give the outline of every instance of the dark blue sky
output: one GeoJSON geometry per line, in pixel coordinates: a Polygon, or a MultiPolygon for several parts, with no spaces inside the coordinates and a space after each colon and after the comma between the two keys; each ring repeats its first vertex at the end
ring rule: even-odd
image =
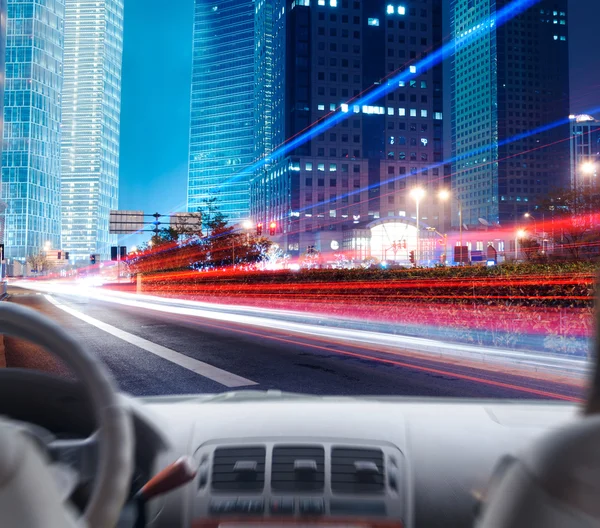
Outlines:
{"type": "MultiPolygon", "coordinates": [[[[121,127],[120,209],[141,209],[147,213],[181,211],[185,208],[187,177],[187,167],[193,11],[193,0],[176,0],[165,7],[165,0],[126,0],[125,11],[121,127]]],[[[600,56],[597,51],[597,26],[600,19],[600,0],[570,0],[570,12],[571,100],[572,112],[578,113],[600,104],[600,56]]]]}

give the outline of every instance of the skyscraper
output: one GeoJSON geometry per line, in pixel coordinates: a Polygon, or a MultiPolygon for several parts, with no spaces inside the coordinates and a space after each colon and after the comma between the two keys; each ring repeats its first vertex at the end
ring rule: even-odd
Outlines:
{"type": "Polygon", "coordinates": [[[254,0],[195,0],[195,11],[193,41],[193,57],[187,205],[189,211],[195,212],[205,198],[216,197],[220,209],[231,223],[246,218],[249,211],[249,187],[250,173],[246,170],[254,160],[254,26],[255,5],[254,0]]]}
{"type": "MultiPolygon", "coordinates": [[[[7,19],[7,7],[6,0],[0,0],[0,130],[3,131],[4,113],[4,91],[6,74],[5,76],[5,49],[6,41],[7,19]]],[[[0,199],[0,243],[4,243],[5,226],[4,225],[5,219],[6,203],[0,199]]],[[[2,145],[2,141],[0,141],[0,159],[1,161],[2,145]]]]}
{"type": "Polygon", "coordinates": [[[62,102],[62,142],[61,151],[62,231],[63,249],[68,251],[71,260],[89,259],[90,254],[98,254],[103,258],[109,258],[112,238],[109,234],[109,213],[118,207],[119,145],[121,94],[121,71],[123,36],[123,0],[107,0],[100,3],[95,0],[65,0],[64,80],[62,102]]]}
{"type": "Polygon", "coordinates": [[[597,177],[598,172],[600,172],[600,121],[589,115],[569,115],[571,133],[570,134],[570,182],[573,189],[597,188],[599,184],[597,177]]]}
{"type": "MultiPolygon", "coordinates": [[[[542,0],[504,24],[480,31],[481,35],[455,50],[452,65],[452,140],[454,163],[452,184],[455,195],[462,204],[463,224],[478,225],[480,218],[491,224],[504,224],[516,221],[550,190],[568,185],[569,173],[569,124],[547,127],[565,119],[569,112],[567,0],[542,0]],[[531,131],[539,128],[541,132],[531,135],[531,131]]],[[[492,21],[509,0],[453,0],[451,6],[451,23],[453,38],[459,39],[492,21]]],[[[458,224],[458,202],[454,200],[453,223],[458,224]]]]}
{"type": "MultiPolygon", "coordinates": [[[[252,216],[260,224],[277,223],[276,230],[287,251],[296,256],[312,249],[324,252],[356,248],[358,241],[372,237],[367,231],[389,221],[396,226],[409,226],[415,244],[416,202],[408,195],[413,187],[424,188],[427,198],[420,203],[421,226],[439,227],[442,220],[435,196],[444,183],[442,160],[442,77],[441,66],[417,72],[417,62],[441,44],[441,0],[427,0],[419,3],[387,2],[380,0],[295,0],[282,16],[282,3],[274,2],[272,30],[272,81],[262,92],[273,99],[271,119],[272,147],[301,134],[313,124],[335,114],[345,114],[340,123],[319,133],[286,155],[273,160],[266,172],[257,171],[251,184],[252,216]],[[360,96],[387,83],[389,79],[406,70],[410,80],[388,84],[389,92],[376,101],[360,104],[360,96]]],[[[374,253],[381,253],[382,244],[393,245],[397,238],[381,239],[374,253]]],[[[408,260],[408,246],[403,244],[403,260],[408,260]]],[[[257,5],[258,21],[265,3],[257,5]]]]}
{"type": "Polygon", "coordinates": [[[61,94],[63,67],[63,38],[64,4],[62,0],[39,2],[32,0],[8,0],[6,55],[6,80],[4,98],[4,111],[5,121],[3,127],[4,150],[2,156],[2,199],[7,205],[5,216],[5,250],[7,258],[23,261],[30,255],[43,251],[44,247],[60,248],[60,144],[61,94]]]}

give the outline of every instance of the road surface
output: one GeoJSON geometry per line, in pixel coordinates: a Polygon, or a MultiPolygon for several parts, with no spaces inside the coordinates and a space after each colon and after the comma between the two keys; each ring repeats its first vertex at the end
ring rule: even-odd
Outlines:
{"type": "MultiPolygon", "coordinates": [[[[181,310],[177,313],[77,296],[11,288],[9,300],[38,310],[55,320],[108,366],[123,391],[136,395],[211,393],[235,390],[278,390],[323,395],[386,395],[485,398],[554,398],[571,401],[583,398],[582,385],[564,383],[538,376],[533,372],[518,375],[504,370],[482,369],[412,354],[410,350],[382,354],[379,344],[357,339],[348,341],[325,335],[311,335],[310,331],[291,331],[285,326],[243,324],[225,316],[209,318],[181,310]]],[[[8,366],[37,368],[61,374],[68,374],[62,365],[34,347],[26,346],[9,339],[6,345],[6,359],[8,366]]]]}

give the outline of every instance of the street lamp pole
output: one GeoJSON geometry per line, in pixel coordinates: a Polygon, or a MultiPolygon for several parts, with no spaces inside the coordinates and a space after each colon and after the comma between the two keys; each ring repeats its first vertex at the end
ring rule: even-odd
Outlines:
{"type": "MultiPolygon", "coordinates": [[[[463,263],[462,259],[463,251],[462,253],[463,241],[463,224],[462,203],[459,198],[455,198],[458,206],[459,226],[459,236],[460,246],[461,264],[463,263]]],[[[448,200],[451,196],[450,191],[446,190],[441,190],[438,196],[443,200],[448,200]]]]}
{"type": "Polygon", "coordinates": [[[418,267],[419,263],[420,253],[420,230],[419,215],[420,217],[419,211],[420,197],[417,197],[416,200],[416,242],[415,267],[418,267]]]}
{"type": "Polygon", "coordinates": [[[523,237],[525,235],[525,231],[521,229],[518,229],[515,235],[515,261],[519,260],[518,259],[518,254],[519,246],[518,248],[519,239],[523,237]]]}
{"type": "Polygon", "coordinates": [[[426,192],[421,188],[416,187],[412,189],[411,194],[410,192],[411,197],[415,199],[416,205],[416,241],[415,262],[415,266],[419,266],[420,254],[420,207],[420,201],[426,192]]]}
{"type": "Polygon", "coordinates": [[[533,220],[534,226],[534,237],[537,232],[537,223],[536,218],[530,213],[528,212],[524,214],[525,219],[526,218],[529,218],[533,220]]]}
{"type": "Polygon", "coordinates": [[[457,202],[459,210],[459,236],[460,244],[461,266],[463,263],[463,222],[462,205],[461,201],[457,198],[457,202]]]}

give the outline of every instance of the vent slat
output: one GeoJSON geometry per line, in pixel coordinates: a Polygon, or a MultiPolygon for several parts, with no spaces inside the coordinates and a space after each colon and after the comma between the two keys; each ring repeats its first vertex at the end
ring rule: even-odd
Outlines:
{"type": "Polygon", "coordinates": [[[217,491],[259,491],[264,488],[266,451],[265,447],[252,447],[241,446],[237,447],[217,448],[214,452],[213,456],[212,477],[212,488],[217,491]],[[243,472],[234,470],[236,463],[241,461],[248,462],[252,461],[256,463],[256,471],[245,471],[243,472]]]}
{"type": "Polygon", "coordinates": [[[319,446],[295,446],[276,446],[273,450],[271,481],[272,489],[278,491],[311,491],[322,490],[324,487],[324,449],[319,446]],[[296,460],[313,460],[316,464],[316,471],[295,471],[294,464],[296,460]]]}
{"type": "Polygon", "coordinates": [[[379,449],[345,448],[333,448],[331,462],[331,484],[333,492],[342,493],[381,493],[384,489],[384,463],[383,452],[379,449]],[[376,465],[379,472],[375,474],[361,474],[356,470],[355,461],[368,462],[372,462],[376,465]]]}

